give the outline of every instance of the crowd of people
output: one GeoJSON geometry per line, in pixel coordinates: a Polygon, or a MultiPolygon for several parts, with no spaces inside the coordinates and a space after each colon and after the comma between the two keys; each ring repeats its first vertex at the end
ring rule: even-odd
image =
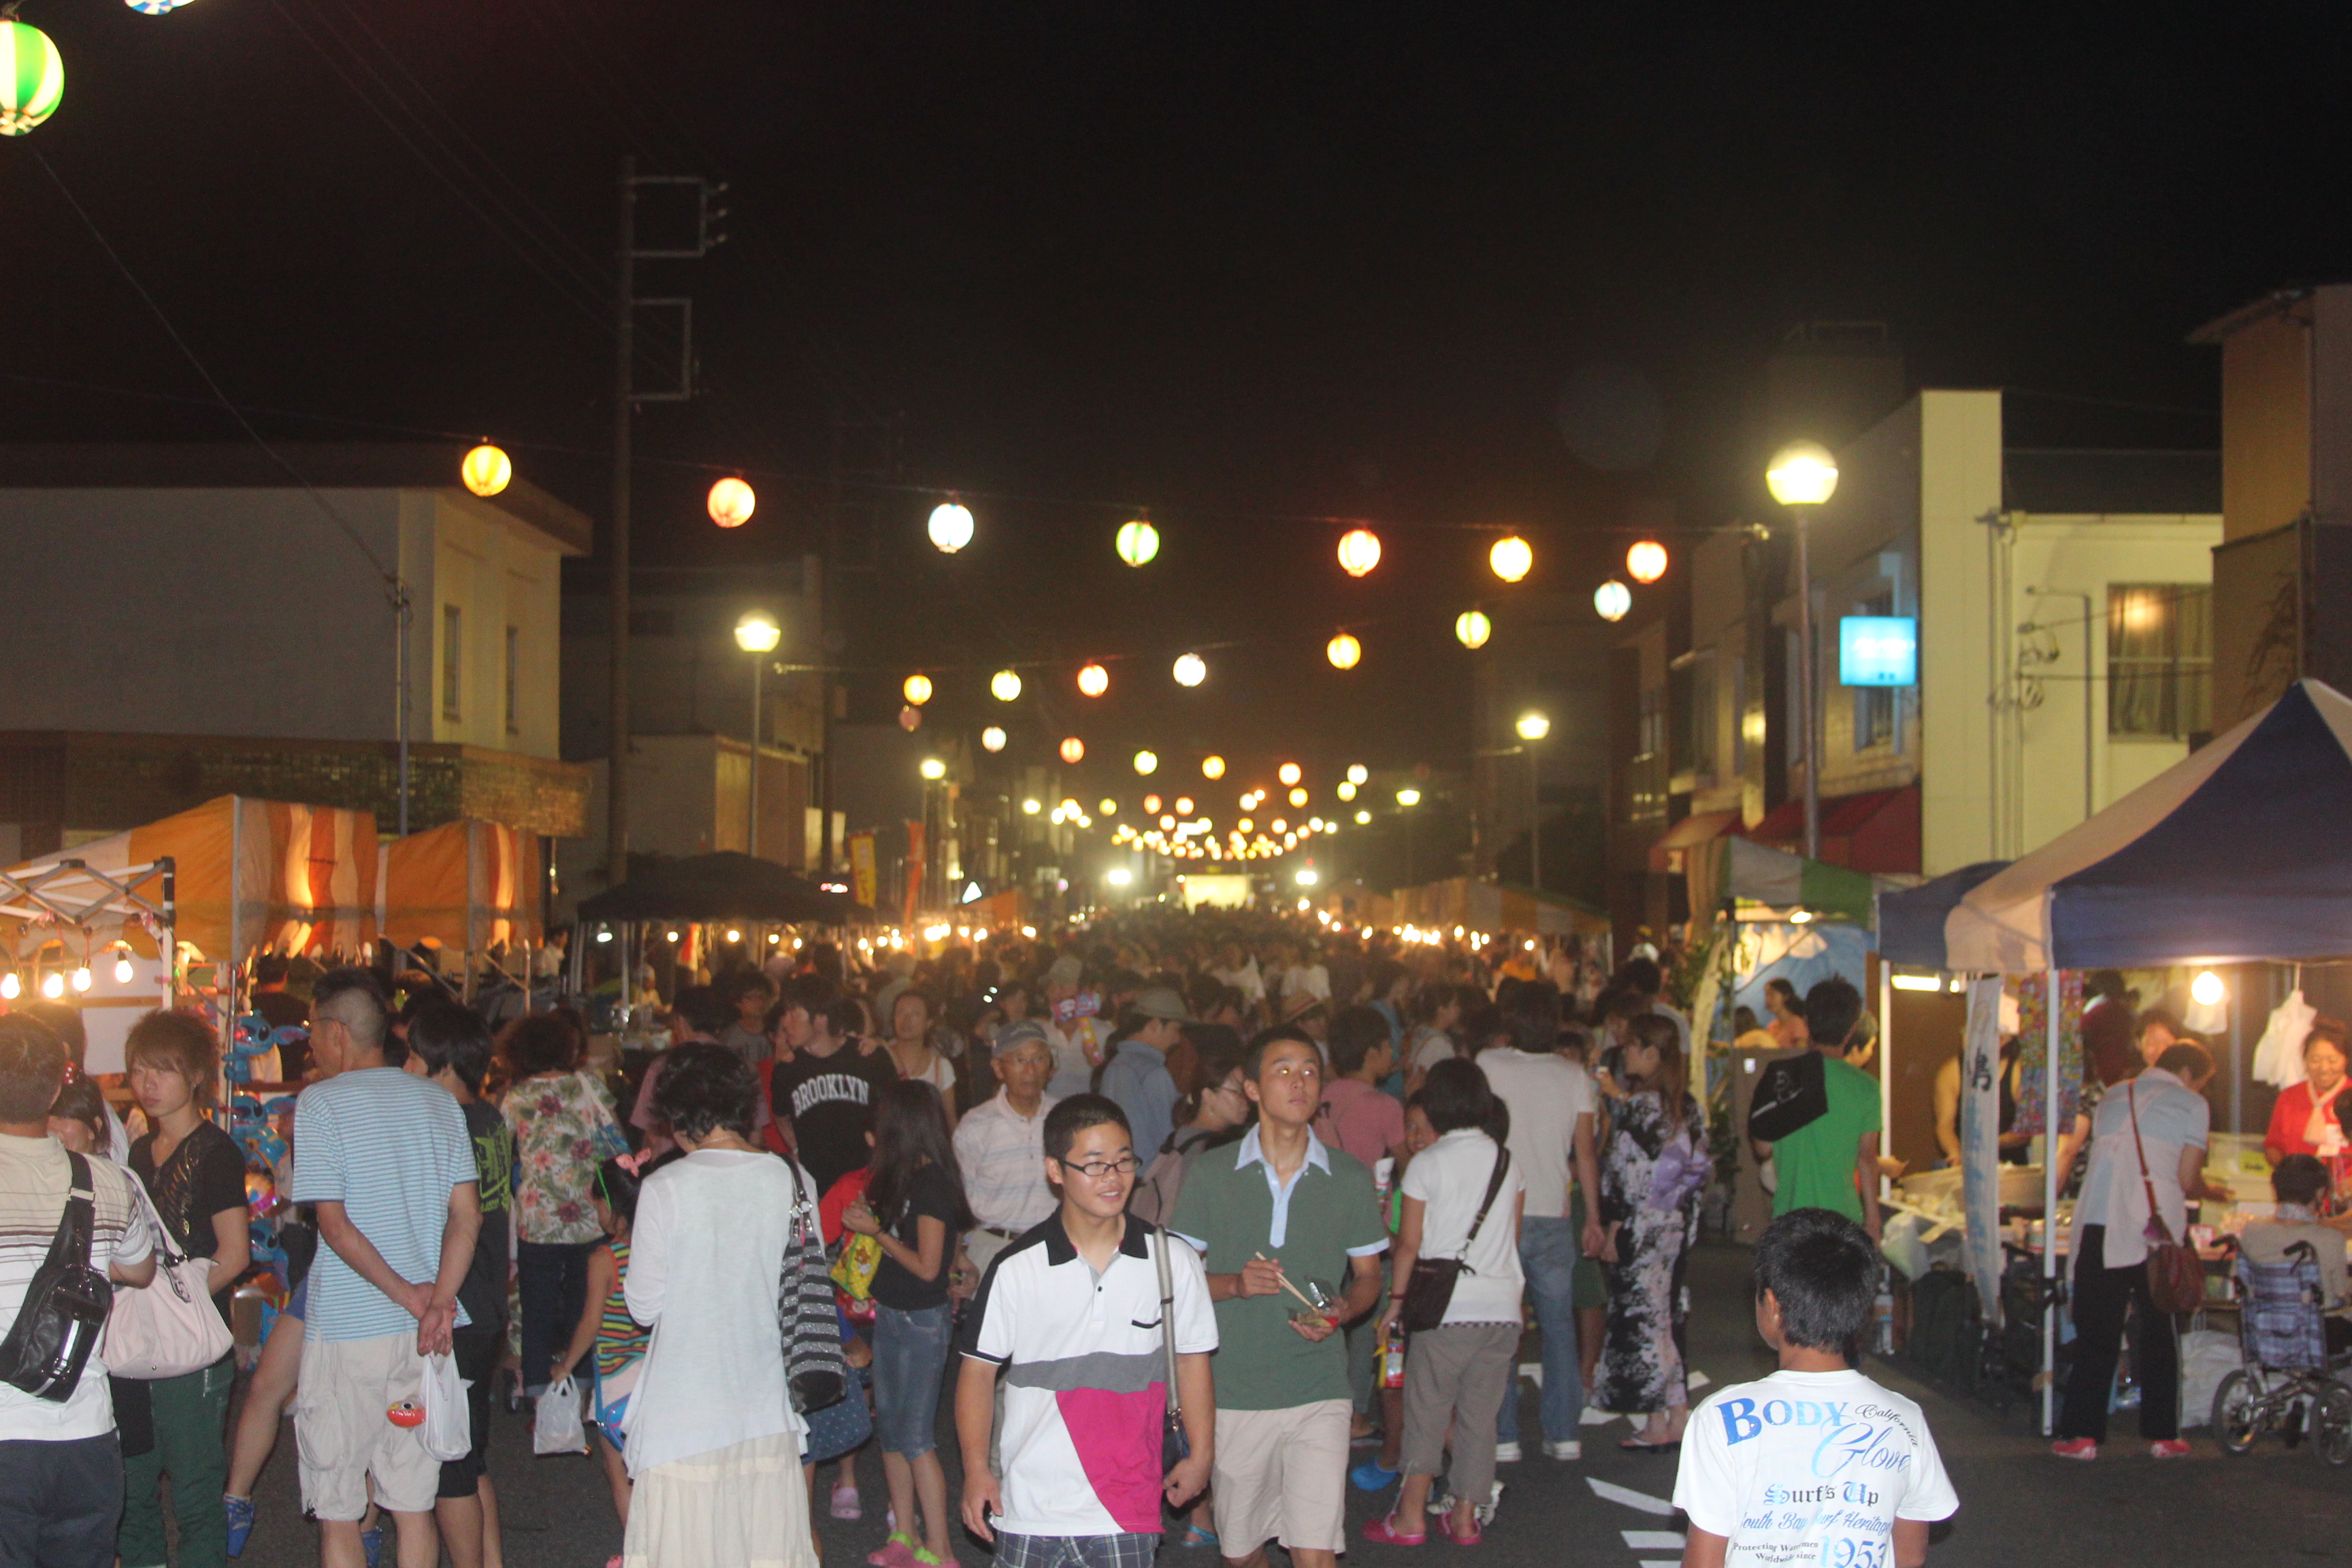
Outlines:
{"type": "MultiPolygon", "coordinates": [[[[1555,1464],[1581,1459],[1586,1395],[1637,1422],[1629,1452],[1689,1452],[1685,1267],[1712,1167],[1690,1076],[1691,1030],[1647,953],[1609,974],[1574,942],[1431,951],[1241,917],[1150,916],[1051,942],[1012,941],[866,966],[817,942],[772,962],[674,976],[659,1053],[593,1065],[582,1016],[563,1008],[489,1023],[429,987],[401,996],[367,968],[318,976],[307,1005],[307,1068],[278,1180],[298,1207],[287,1250],[294,1285],[229,1428],[230,1362],[135,1386],[95,1377],[61,1406],[0,1385],[0,1443],[38,1436],[40,1516],[82,1544],[37,1560],[161,1565],[160,1481],[169,1477],[183,1563],[225,1561],[255,1529],[254,1484],[292,1404],[302,1499],[331,1568],[503,1562],[496,1495],[483,1462],[494,1384],[537,1404],[542,1436],[583,1414],[624,1531],[625,1566],[817,1563],[820,1518],[863,1518],[854,1466],[824,1468],[868,1445],[878,1452],[891,1527],[872,1568],[938,1568],[967,1529],[1014,1568],[1143,1568],[1173,1507],[1187,1543],[1254,1566],[1276,1542],[1304,1568],[1330,1568],[1346,1547],[1348,1488],[1394,1497],[1362,1534],[1375,1542],[1478,1542],[1528,1435],[1555,1464]],[[466,1382],[470,1452],[436,1458],[417,1412],[444,1355],[466,1382]],[[1540,1394],[1524,1398],[1517,1348],[1530,1319],[1541,1333],[1540,1394]],[[941,1396],[951,1393],[961,1497],[938,1453],[941,1396]],[[830,1318],[793,1309],[802,1277],[825,1279],[830,1318]]],[[[22,1010],[0,1022],[0,1191],[29,1216],[0,1259],[0,1315],[31,1285],[68,1183],[67,1149],[95,1151],[95,1259],[138,1289],[160,1245],[205,1258],[219,1293],[248,1271],[244,1153],[203,1115],[217,1068],[212,1028],[192,1014],[154,1013],[131,1031],[132,1177],[102,1157],[118,1131],[58,1034],[22,1010]],[[142,1185],[163,1217],[158,1237],[138,1222],[142,1185]]],[[[1758,1310],[1789,1377],[1841,1378],[1874,1292],[1874,1125],[1843,1113],[1777,1147],[1786,1242],[1758,1310]]],[[[1948,1497],[1916,1407],[1878,1390],[1916,1468],[1871,1527],[1895,1539],[1948,1497]]],[[[1843,1047],[1861,1013],[1851,985],[1831,981],[1801,1004],[1809,1039],[1843,1047]]],[[[1705,1488],[1748,1486],[1745,1413],[1713,1426],[1705,1488]]],[[[1741,1501],[1712,1494],[1689,1505],[1695,1539],[1738,1533],[1741,1501]]]]}

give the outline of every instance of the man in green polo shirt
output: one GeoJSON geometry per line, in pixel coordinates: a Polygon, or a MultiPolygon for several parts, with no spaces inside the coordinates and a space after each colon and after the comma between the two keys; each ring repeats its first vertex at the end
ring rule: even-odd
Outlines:
{"type": "Polygon", "coordinates": [[[1264,1568],[1265,1542],[1278,1538],[1298,1568],[1334,1568],[1342,1547],[1351,1406],[1341,1326],[1370,1311],[1380,1293],[1379,1255],[1390,1245],[1369,1171],[1360,1161],[1320,1142],[1310,1129],[1325,1087],[1322,1054],[1306,1035],[1285,1026],[1260,1034],[1244,1062],[1245,1092],[1257,1108],[1258,1122],[1235,1144],[1204,1153],[1192,1166],[1168,1227],[1203,1251],[1221,1346],[1213,1364],[1218,1393],[1213,1472],[1215,1523],[1224,1560],[1245,1568],[1264,1568]],[[1303,1291],[1310,1281],[1340,1301],[1329,1317],[1314,1317],[1285,1286],[1303,1291]]]}
{"type": "Polygon", "coordinates": [[[1823,1207],[1861,1224],[1874,1242],[1881,1234],[1878,1163],[1882,1110],[1878,1082],[1846,1059],[1857,1038],[1863,1008],[1859,991],[1844,978],[1832,976],[1813,985],[1805,998],[1804,1014],[1813,1047],[1821,1055],[1826,1108],[1821,1116],[1771,1144],[1759,1146],[1774,1159],[1777,1173],[1773,1216],[1805,1207],[1823,1207]]]}

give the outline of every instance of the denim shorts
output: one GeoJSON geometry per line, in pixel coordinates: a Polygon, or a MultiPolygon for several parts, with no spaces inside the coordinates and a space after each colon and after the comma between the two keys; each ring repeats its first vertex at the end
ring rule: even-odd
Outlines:
{"type": "Polygon", "coordinates": [[[909,1312],[877,1304],[872,1336],[877,1436],[883,1451],[911,1458],[934,1451],[942,1377],[949,1357],[953,1330],[952,1307],[944,1303],[932,1308],[909,1312]]]}

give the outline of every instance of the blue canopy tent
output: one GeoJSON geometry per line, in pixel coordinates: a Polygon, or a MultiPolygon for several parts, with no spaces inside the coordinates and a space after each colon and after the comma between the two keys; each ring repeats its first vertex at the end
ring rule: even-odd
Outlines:
{"type": "Polygon", "coordinates": [[[2352,954],[2352,700],[2316,680],[2303,679],[2266,709],[2109,807],[1977,886],[1948,914],[1944,933],[1951,969],[1998,972],[2326,958],[2352,954]]]}
{"type": "MultiPolygon", "coordinates": [[[[2352,954],[2352,700],[2317,680],[2299,679],[2270,706],[2080,825],[1969,888],[1943,917],[1941,968],[1988,975],[2041,971],[2047,973],[2049,1061],[2059,1060],[2059,971],[2227,962],[2285,962],[2352,954]]],[[[2058,1172],[2045,1160],[2043,1275],[2054,1279],[2058,1172]]],[[[1979,1014],[1998,996],[1995,981],[1971,987],[1970,1051],[1987,1047],[1996,1032],[1979,1014]]],[[[2061,1074],[2046,1072],[2045,1126],[2056,1128],[2061,1074]]],[[[2051,1364],[2054,1321],[2044,1317],[2045,1373],[2051,1364]]],[[[2052,1391],[2044,1386],[2044,1424],[2050,1420],[2052,1391]]],[[[1916,912],[1929,916],[1933,904],[1922,898],[1916,912]]],[[[1923,939],[1913,951],[1926,955],[1934,944],[1923,939]]],[[[1927,894],[1927,887],[1881,903],[1927,894]]]]}
{"type": "Polygon", "coordinates": [[[1969,866],[1909,889],[1879,892],[1876,901],[1876,949],[1883,963],[1945,970],[1952,967],[1947,961],[1946,926],[1948,915],[1970,891],[2011,864],[2004,861],[1985,861],[1969,866]]]}

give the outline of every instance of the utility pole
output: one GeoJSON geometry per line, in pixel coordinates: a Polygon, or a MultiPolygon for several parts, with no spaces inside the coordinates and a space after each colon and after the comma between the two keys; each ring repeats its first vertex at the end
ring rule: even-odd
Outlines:
{"type": "Polygon", "coordinates": [[[634,362],[635,158],[630,153],[622,158],[620,179],[620,221],[615,328],[614,464],[609,558],[610,585],[609,750],[606,784],[608,818],[606,886],[616,886],[626,880],[628,833],[627,762],[632,725],[629,678],[633,395],[634,362]]]}
{"type": "Polygon", "coordinates": [[[624,155],[621,162],[617,292],[615,305],[614,464],[610,564],[610,693],[607,784],[607,887],[626,880],[629,828],[627,768],[632,726],[629,673],[633,414],[638,403],[689,400],[696,391],[691,300],[684,297],[638,298],[635,293],[635,262],[642,259],[700,259],[726,237],[716,226],[726,212],[712,203],[727,185],[697,176],[638,175],[635,155],[624,155]],[[640,187],[692,186],[698,214],[691,247],[639,247],[636,238],[636,199],[640,187]],[[678,316],[678,375],[675,385],[649,391],[635,387],[635,313],[640,308],[669,309],[678,316]]]}

